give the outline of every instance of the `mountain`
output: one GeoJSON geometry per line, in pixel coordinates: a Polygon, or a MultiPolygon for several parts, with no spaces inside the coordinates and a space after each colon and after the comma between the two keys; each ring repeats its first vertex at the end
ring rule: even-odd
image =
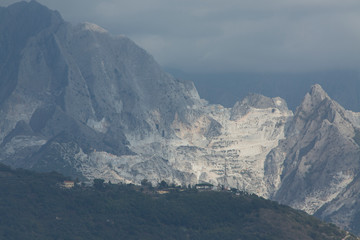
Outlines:
{"type": "Polygon", "coordinates": [[[286,141],[282,141],[268,156],[266,163],[267,175],[275,189],[273,199],[296,208],[332,221],[342,226],[358,225],[358,219],[356,219],[358,198],[354,196],[358,183],[359,170],[360,165],[359,118],[360,114],[347,111],[329,97],[319,85],[314,85],[311,90],[305,97],[301,105],[297,108],[296,112],[287,132],[286,141]],[[276,172],[281,172],[280,176],[274,178],[276,172]]]}
{"type": "Polygon", "coordinates": [[[288,109],[286,101],[279,97],[270,98],[259,94],[250,94],[230,107],[212,104],[200,98],[193,83],[177,79],[163,71],[151,56],[125,36],[113,36],[104,29],[92,23],[85,23],[73,26],[62,19],[59,13],[50,10],[35,1],[17,3],[6,8],[0,8],[0,47],[5,50],[0,52],[0,161],[16,168],[24,168],[44,172],[55,171],[89,182],[100,177],[106,181],[139,184],[145,179],[153,184],[163,181],[185,186],[206,182],[225,189],[234,188],[287,204],[360,233],[357,194],[360,151],[360,114],[346,110],[335,101],[318,85],[314,85],[294,113],[288,109]]]}
{"type": "Polygon", "coordinates": [[[62,189],[61,184],[66,178],[56,173],[37,173],[21,170],[13,170],[0,163],[0,181],[1,201],[0,210],[2,218],[0,222],[0,238],[10,240],[25,239],[86,239],[90,240],[105,239],[295,239],[317,239],[321,240],[334,239],[344,239],[353,240],[358,239],[353,235],[340,229],[332,224],[322,222],[316,218],[277,203],[244,193],[216,192],[211,191],[199,192],[193,189],[173,189],[170,193],[161,195],[157,193],[158,188],[145,189],[133,185],[99,184],[92,187],[84,187],[76,186],[71,189],[62,189]]]}
{"type": "Polygon", "coordinates": [[[263,167],[266,155],[284,136],[285,121],[293,114],[287,109],[285,101],[279,98],[270,99],[259,95],[253,95],[236,104],[233,108],[224,108],[219,105],[210,105],[199,97],[193,83],[181,81],[163,72],[151,56],[124,36],[113,36],[97,25],[88,23],[73,26],[65,22],[58,13],[50,10],[34,1],[18,3],[2,9],[2,46],[7,49],[15,49],[3,55],[2,61],[11,65],[1,67],[2,86],[11,85],[2,96],[0,126],[1,130],[0,161],[15,167],[23,167],[39,171],[57,170],[64,174],[86,179],[101,178],[115,182],[129,182],[138,183],[145,178],[154,183],[164,180],[182,185],[195,184],[202,181],[238,188],[266,196],[268,192],[263,180],[263,167]],[[13,46],[11,39],[22,38],[21,45],[13,46]],[[23,28],[27,30],[23,37],[15,35],[23,28]],[[8,27],[11,21],[18,21],[20,26],[8,27]],[[39,19],[31,18],[35,13],[39,19]],[[5,61],[11,57],[17,60],[5,61]],[[42,21],[41,25],[33,21],[42,21]]]}
{"type": "Polygon", "coordinates": [[[81,164],[74,155],[80,152],[86,154],[96,151],[117,155],[131,155],[135,154],[128,148],[128,138],[142,138],[154,132],[163,137],[171,136],[170,129],[176,110],[181,118],[186,109],[201,101],[192,83],[182,82],[163,72],[152,57],[126,37],[114,37],[97,25],[86,23],[74,27],[63,21],[59,14],[46,8],[35,1],[17,3],[6,8],[1,8],[1,35],[0,44],[2,49],[7,49],[0,56],[2,64],[0,71],[2,91],[0,105],[1,116],[0,123],[1,161],[16,167],[23,167],[44,171],[56,169],[66,174],[82,176],[82,171],[75,168],[81,164]]]}

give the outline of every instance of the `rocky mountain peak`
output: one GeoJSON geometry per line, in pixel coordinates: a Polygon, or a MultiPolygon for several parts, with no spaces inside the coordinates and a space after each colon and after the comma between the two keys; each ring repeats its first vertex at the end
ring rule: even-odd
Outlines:
{"type": "Polygon", "coordinates": [[[2,105],[5,99],[9,97],[16,86],[18,79],[18,72],[21,59],[22,50],[23,50],[30,39],[40,33],[49,29],[56,29],[64,22],[59,13],[51,10],[35,1],[29,2],[19,2],[4,8],[0,8],[0,44],[1,48],[0,55],[0,61],[2,65],[0,69],[0,105],[2,105]]]}
{"type": "Polygon", "coordinates": [[[327,94],[319,84],[316,84],[312,86],[310,91],[306,94],[300,106],[298,107],[297,112],[308,112],[315,108],[317,106],[326,99],[329,100],[331,100],[327,94]]]}
{"type": "MultiPolygon", "coordinates": [[[[5,8],[1,8],[7,13],[2,16],[11,17],[16,17],[19,23],[27,24],[28,28],[31,24],[31,26],[40,28],[46,24],[49,25],[49,23],[53,24],[63,22],[63,20],[59,12],[50,9],[34,0],[29,2],[23,1],[15,3],[5,8]],[[43,22],[41,23],[39,22],[40,18],[43,22]]],[[[33,29],[28,29],[24,28],[24,31],[30,31],[33,29]]]]}
{"type": "Polygon", "coordinates": [[[297,134],[306,126],[310,126],[314,127],[315,125],[320,126],[324,120],[330,123],[337,124],[339,127],[344,121],[348,121],[346,117],[346,110],[335,101],[330,98],[320,85],[317,84],[312,86],[310,91],[306,94],[300,106],[296,110],[291,126],[292,130],[288,130],[292,134],[297,134]]]}
{"type": "Polygon", "coordinates": [[[93,31],[94,32],[105,33],[109,32],[107,30],[93,23],[85,22],[80,24],[80,28],[84,29],[85,30],[93,31]]]}
{"type": "Polygon", "coordinates": [[[309,92],[311,96],[316,96],[320,98],[321,99],[325,99],[323,98],[329,97],[327,93],[324,90],[319,84],[316,84],[312,86],[309,92]]]}
{"type": "Polygon", "coordinates": [[[267,97],[260,94],[257,94],[254,93],[250,94],[241,101],[236,102],[231,111],[231,120],[235,120],[235,119],[240,117],[243,116],[249,112],[251,108],[259,109],[263,109],[272,108],[273,113],[277,109],[283,111],[288,111],[287,105],[285,101],[285,100],[282,99],[278,97],[274,98],[267,97]]]}
{"type": "MultiPolygon", "coordinates": [[[[272,172],[281,171],[281,179],[276,179],[272,181],[279,184],[279,188],[276,192],[274,199],[312,214],[316,213],[323,205],[332,206],[331,214],[334,213],[334,206],[330,203],[336,199],[341,199],[347,188],[351,186],[356,178],[356,173],[360,169],[359,160],[359,147],[354,141],[356,130],[354,125],[350,119],[355,119],[359,116],[357,114],[348,112],[335,101],[330,98],[320,85],[314,85],[304,99],[301,105],[298,107],[293,119],[290,124],[286,141],[282,142],[268,157],[267,166],[272,172]],[[278,168],[274,168],[277,164],[278,168]]],[[[333,221],[344,226],[349,224],[351,221],[345,210],[339,211],[339,215],[334,214],[333,221]]]]}
{"type": "Polygon", "coordinates": [[[253,93],[251,94],[250,94],[241,101],[243,105],[244,104],[245,106],[245,104],[251,107],[264,109],[265,108],[275,107],[275,105],[272,100],[271,98],[258,94],[253,93]]]}

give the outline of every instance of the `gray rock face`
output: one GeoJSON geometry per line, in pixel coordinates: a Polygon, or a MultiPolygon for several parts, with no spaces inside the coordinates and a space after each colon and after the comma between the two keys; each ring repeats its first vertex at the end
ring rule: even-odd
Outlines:
{"type": "Polygon", "coordinates": [[[277,109],[282,110],[280,111],[288,110],[286,102],[280,98],[276,98],[272,99],[259,94],[251,94],[246,97],[240,102],[236,102],[231,111],[231,120],[234,120],[247,114],[250,110],[252,108],[262,109],[271,108],[272,108],[274,113],[275,109],[277,109]]]}
{"type": "Polygon", "coordinates": [[[60,160],[64,150],[59,151],[50,144],[43,145],[50,141],[60,143],[73,143],[85,153],[97,150],[119,155],[134,154],[128,148],[125,133],[137,140],[154,133],[167,138],[173,134],[170,126],[175,116],[175,111],[181,119],[188,108],[201,101],[192,83],[182,82],[163,72],[152,57],[126,37],[114,37],[98,26],[88,23],[78,25],[74,27],[63,21],[58,13],[50,10],[34,1],[29,3],[21,2],[0,10],[0,28],[1,63],[0,72],[0,134],[1,152],[0,160],[12,165],[47,170],[51,169],[51,160],[44,169],[38,164],[34,152],[41,151],[41,156],[49,152],[57,151],[60,160]]]}
{"type": "Polygon", "coordinates": [[[350,206],[346,195],[350,195],[357,183],[360,164],[360,149],[358,144],[354,139],[357,131],[358,125],[347,116],[357,119],[357,114],[346,111],[326,94],[319,85],[315,85],[305,97],[302,104],[298,107],[296,112],[287,132],[287,138],[279,144],[279,146],[271,151],[266,160],[265,174],[273,189],[274,194],[272,198],[283,203],[330,220],[342,226],[350,226],[353,218],[350,209],[355,207],[355,200],[350,206]],[[339,210],[340,202],[347,203],[347,208],[339,210]],[[276,173],[280,173],[280,177],[276,178],[276,173]]]}

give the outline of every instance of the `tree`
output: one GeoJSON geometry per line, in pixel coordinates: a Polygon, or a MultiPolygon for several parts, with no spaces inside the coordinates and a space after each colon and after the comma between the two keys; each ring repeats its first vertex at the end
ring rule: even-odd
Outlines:
{"type": "Polygon", "coordinates": [[[163,179],[159,184],[158,186],[160,189],[165,188],[169,187],[168,186],[168,185],[163,179]]]}
{"type": "Polygon", "coordinates": [[[152,183],[146,179],[143,179],[141,182],[141,186],[151,188],[152,187],[152,183]]]}
{"type": "Polygon", "coordinates": [[[104,179],[95,179],[94,178],[93,183],[94,188],[99,189],[103,189],[104,185],[104,179]]]}

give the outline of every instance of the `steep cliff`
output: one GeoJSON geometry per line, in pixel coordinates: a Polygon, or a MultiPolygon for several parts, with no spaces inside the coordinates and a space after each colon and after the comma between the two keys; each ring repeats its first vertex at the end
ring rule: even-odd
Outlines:
{"type": "Polygon", "coordinates": [[[278,147],[269,154],[266,163],[266,172],[267,180],[272,184],[274,194],[272,198],[280,202],[305,211],[311,214],[315,214],[344,226],[348,226],[352,220],[354,209],[358,201],[354,195],[354,190],[358,184],[358,178],[360,163],[360,149],[358,140],[359,128],[359,114],[345,110],[328,96],[319,85],[314,85],[297,110],[287,132],[286,140],[281,142],[278,147]],[[350,195],[354,198],[350,201],[350,195]]]}
{"type": "Polygon", "coordinates": [[[0,110],[1,116],[0,123],[1,161],[17,167],[26,167],[41,170],[55,169],[70,174],[66,171],[58,168],[62,165],[66,168],[79,165],[73,153],[65,158],[63,152],[82,151],[87,154],[94,151],[102,151],[117,155],[134,154],[128,149],[125,134],[134,139],[141,139],[148,135],[159,135],[166,138],[173,135],[170,127],[177,111],[181,119],[189,107],[201,102],[192,83],[182,82],[163,72],[152,57],[126,37],[114,37],[95,24],[85,23],[74,27],[63,21],[58,13],[50,10],[34,1],[29,3],[23,2],[1,9],[0,23],[1,37],[1,63],[0,74],[1,78],[0,110]],[[61,162],[52,167],[54,157],[61,162]],[[67,145],[75,145],[70,150],[67,145]],[[39,164],[39,160],[47,164],[39,164]],[[54,144],[59,146],[54,148],[54,144]]]}

